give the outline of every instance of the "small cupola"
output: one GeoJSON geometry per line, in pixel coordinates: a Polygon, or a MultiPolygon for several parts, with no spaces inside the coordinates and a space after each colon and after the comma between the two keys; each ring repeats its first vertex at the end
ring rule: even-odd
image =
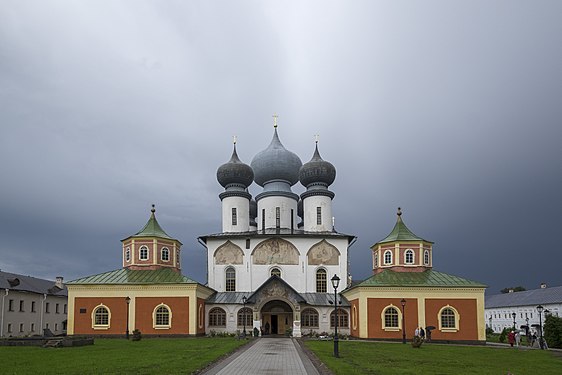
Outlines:
{"type": "Polygon", "coordinates": [[[381,272],[385,269],[391,269],[398,272],[422,272],[432,267],[432,246],[433,242],[426,240],[414,234],[405,224],[402,219],[402,212],[400,207],[398,207],[396,223],[390,234],[380,241],[374,244],[371,248],[373,252],[373,270],[375,274],[381,272]]]}
{"type": "Polygon", "coordinates": [[[158,222],[155,215],[156,210],[154,203],[151,209],[151,213],[148,221],[144,227],[135,234],[122,240],[123,264],[123,268],[136,269],[148,269],[152,270],[162,268],[171,268],[180,273],[181,265],[180,267],[181,249],[182,243],[176,239],[169,236],[162,228],[158,222]]]}

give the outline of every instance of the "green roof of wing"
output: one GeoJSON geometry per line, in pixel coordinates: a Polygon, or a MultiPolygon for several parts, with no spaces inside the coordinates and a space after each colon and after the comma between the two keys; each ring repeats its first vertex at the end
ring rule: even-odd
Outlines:
{"type": "Polygon", "coordinates": [[[168,235],[161,227],[158,222],[155,216],[155,209],[153,204],[151,211],[151,215],[148,221],[144,227],[137,233],[130,237],[159,237],[161,238],[174,239],[168,235]]]}
{"type": "Polygon", "coordinates": [[[401,218],[401,212],[399,207],[397,215],[397,221],[392,231],[387,237],[382,240],[377,242],[374,246],[378,244],[399,241],[421,241],[433,243],[430,241],[428,241],[416,235],[411,231],[407,227],[404,223],[401,218]]]}
{"type": "Polygon", "coordinates": [[[467,287],[486,288],[484,284],[452,275],[432,270],[428,270],[421,272],[398,272],[386,269],[377,274],[372,276],[356,286],[382,286],[386,287],[391,286],[428,287],[467,287]]]}
{"type": "Polygon", "coordinates": [[[121,269],[85,277],[67,282],[67,284],[192,284],[197,282],[169,268],[161,268],[163,269],[151,270],[141,270],[121,269]]]}

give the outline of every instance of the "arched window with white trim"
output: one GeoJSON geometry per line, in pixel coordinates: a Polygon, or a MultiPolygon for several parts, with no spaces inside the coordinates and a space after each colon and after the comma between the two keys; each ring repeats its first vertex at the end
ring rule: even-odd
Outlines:
{"type": "Polygon", "coordinates": [[[376,251],[374,252],[373,263],[373,268],[379,267],[378,266],[378,251],[376,251]]]}
{"type": "Polygon", "coordinates": [[[164,304],[160,304],[154,309],[153,314],[153,327],[156,329],[167,329],[171,328],[172,316],[171,310],[168,306],[164,304]]]}
{"type": "Polygon", "coordinates": [[[386,250],[384,253],[384,263],[385,265],[389,265],[392,264],[392,251],[390,250],[386,250]]]}
{"type": "Polygon", "coordinates": [[[442,307],[438,313],[439,330],[446,332],[455,332],[459,330],[460,315],[456,309],[449,305],[445,305],[447,306],[442,307]]]}
{"type": "Polygon", "coordinates": [[[319,293],[326,293],[327,291],[327,273],[325,269],[318,269],[316,273],[316,292],[319,293]]]}
{"type": "Polygon", "coordinates": [[[170,253],[168,248],[167,247],[163,247],[161,251],[161,260],[164,261],[169,261],[170,259],[170,253]]]}
{"type": "Polygon", "coordinates": [[[111,315],[110,311],[108,307],[102,304],[94,308],[92,312],[92,329],[109,329],[111,319],[111,315]]]}
{"type": "Polygon", "coordinates": [[[128,262],[130,261],[130,248],[128,247],[126,248],[125,257],[125,261],[128,262]]]}
{"type": "Polygon", "coordinates": [[[234,268],[232,267],[228,267],[225,272],[225,281],[226,279],[225,291],[229,292],[233,292],[236,291],[236,272],[234,268]]]}
{"type": "Polygon", "coordinates": [[[414,251],[411,249],[407,249],[404,255],[404,263],[407,264],[414,264],[414,251]]]}
{"type": "Polygon", "coordinates": [[[148,247],[143,245],[143,246],[140,247],[139,252],[139,259],[142,260],[147,260],[149,259],[149,255],[148,247]]]}
{"type": "Polygon", "coordinates": [[[391,304],[383,309],[381,315],[382,325],[382,329],[388,331],[400,331],[402,324],[401,320],[402,316],[400,309],[398,307],[391,304]]]}
{"type": "Polygon", "coordinates": [[[424,265],[429,265],[430,261],[429,250],[425,250],[424,253],[424,265]]]}
{"type": "Polygon", "coordinates": [[[276,276],[280,278],[281,278],[281,270],[279,268],[275,267],[276,268],[271,269],[270,275],[273,276],[275,275],[276,276]]]}
{"type": "Polygon", "coordinates": [[[305,308],[301,313],[301,327],[306,328],[315,328],[319,327],[319,315],[318,313],[315,309],[311,308],[305,308]]]}

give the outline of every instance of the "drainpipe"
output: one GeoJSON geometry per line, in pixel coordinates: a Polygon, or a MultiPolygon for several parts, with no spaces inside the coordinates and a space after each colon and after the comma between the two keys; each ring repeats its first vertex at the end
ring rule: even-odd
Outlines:
{"type": "Polygon", "coordinates": [[[43,329],[43,325],[44,307],[44,301],[46,300],[47,296],[47,294],[43,294],[43,298],[41,302],[41,311],[40,328],[40,332],[44,332],[43,329]]]}
{"type": "Polygon", "coordinates": [[[5,295],[2,296],[2,311],[1,315],[0,332],[0,337],[4,337],[3,333],[4,323],[5,304],[5,297],[8,296],[9,292],[9,290],[7,287],[5,290],[5,295]]]}

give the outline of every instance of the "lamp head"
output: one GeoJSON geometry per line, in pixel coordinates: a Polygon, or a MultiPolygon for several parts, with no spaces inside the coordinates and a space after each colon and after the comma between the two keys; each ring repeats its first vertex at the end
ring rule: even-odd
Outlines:
{"type": "Polygon", "coordinates": [[[339,285],[340,279],[337,275],[334,275],[331,279],[332,285],[334,289],[337,289],[339,285]]]}
{"type": "Polygon", "coordinates": [[[538,305],[536,308],[539,313],[539,314],[543,312],[544,308],[542,305],[538,305]]]}
{"type": "Polygon", "coordinates": [[[245,296],[243,296],[242,301],[243,299],[243,304],[246,304],[247,300],[247,297],[245,296]]]}
{"type": "Polygon", "coordinates": [[[404,307],[406,303],[406,301],[407,300],[403,299],[400,301],[402,306],[404,307]]]}
{"type": "Polygon", "coordinates": [[[126,303],[129,304],[131,300],[131,299],[128,295],[125,299],[126,303]]]}

